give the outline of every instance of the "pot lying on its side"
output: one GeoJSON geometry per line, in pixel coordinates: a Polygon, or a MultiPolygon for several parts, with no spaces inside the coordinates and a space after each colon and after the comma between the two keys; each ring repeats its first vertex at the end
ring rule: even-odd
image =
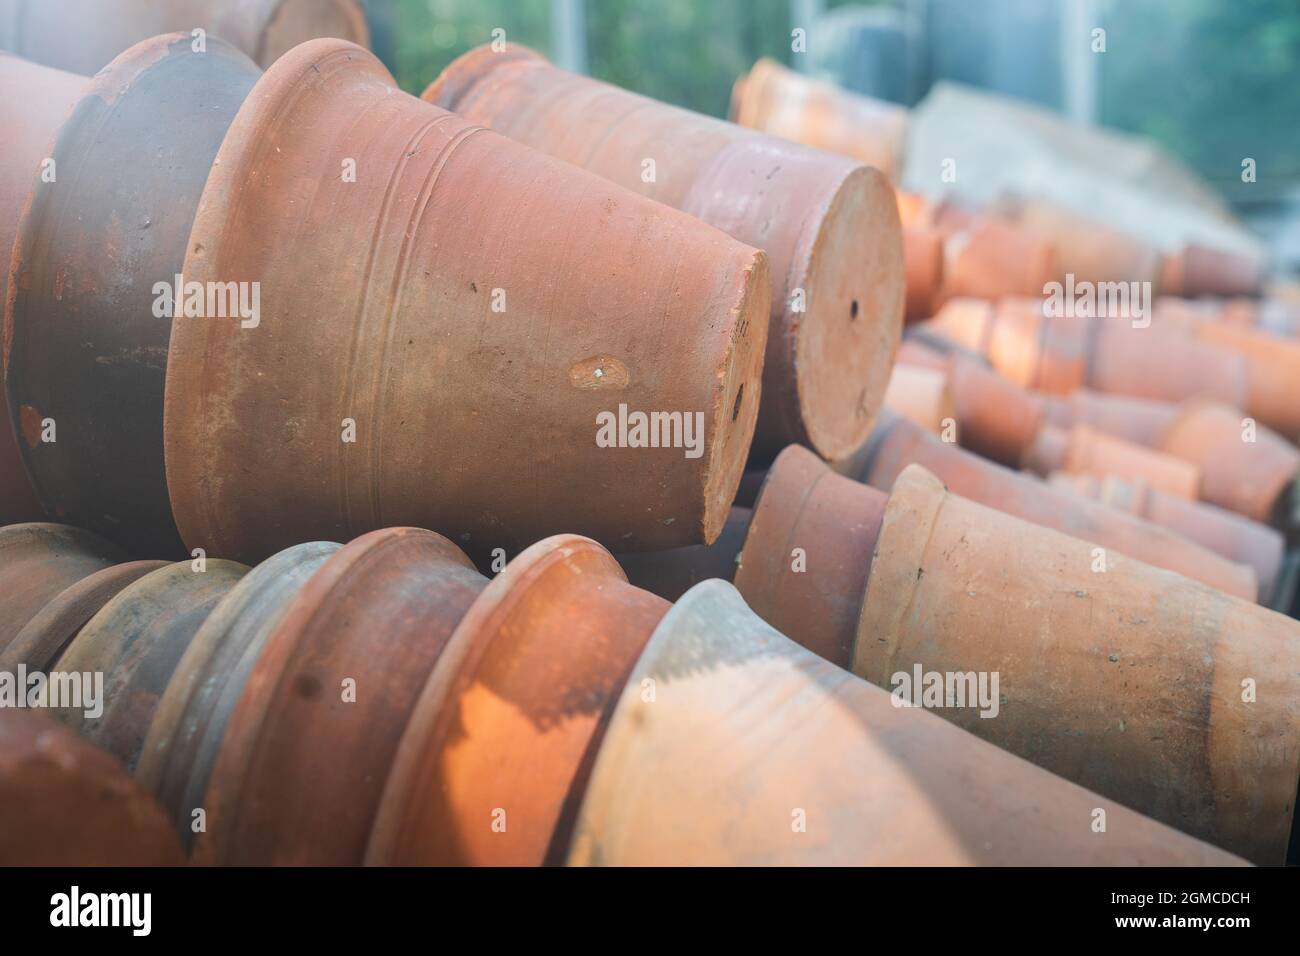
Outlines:
{"type": "Polygon", "coordinates": [[[425,99],[720,228],[741,241],[766,250],[771,262],[771,325],[763,374],[763,394],[754,446],[755,455],[767,461],[789,442],[805,444],[829,460],[846,454],[864,438],[879,407],[901,331],[905,292],[901,229],[893,191],[881,172],[851,161],[678,108],[557,68],[533,51],[511,44],[501,53],[483,45],[454,61],[424,93],[425,99]]]}
{"type": "Polygon", "coordinates": [[[720,533],[742,472],[757,414],[770,294],[765,255],[715,229],[403,93],[372,54],[342,41],[317,39],[286,54],[258,82],[224,140],[197,213],[184,272],[193,282],[260,282],[261,324],[183,319],[173,323],[166,387],[166,467],[173,508],[187,546],[254,562],[302,540],[347,540],[393,524],[437,528],[477,557],[500,547],[510,554],[550,533],[573,528],[625,550],[650,550],[711,541],[720,533]]]}
{"type": "Polygon", "coordinates": [[[163,813],[148,794],[135,783],[116,760],[44,716],[27,710],[0,709],[0,858],[6,866],[111,867],[180,865],[184,857],[163,813]]]}
{"type": "Polygon", "coordinates": [[[707,581],[690,590],[662,619],[624,688],[603,740],[578,818],[568,862],[572,865],[1240,865],[1241,860],[1061,779],[918,708],[897,707],[891,695],[816,657],[767,625],[749,610],[734,588],[722,581],[707,581]],[[1105,810],[1106,833],[1093,832],[1098,809],[1105,810]]]}

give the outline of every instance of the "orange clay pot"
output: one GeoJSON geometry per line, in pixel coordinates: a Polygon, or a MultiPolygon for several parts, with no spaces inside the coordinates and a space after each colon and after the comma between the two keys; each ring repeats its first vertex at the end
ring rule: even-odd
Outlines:
{"type": "Polygon", "coordinates": [[[1192,298],[1200,296],[1254,296],[1260,293],[1267,271],[1267,263],[1253,257],[1211,248],[1190,242],[1182,249],[1163,258],[1160,276],[1160,289],[1167,294],[1192,298]]]}
{"type": "Polygon", "coordinates": [[[870,441],[854,457],[835,464],[839,472],[887,491],[907,464],[918,463],[938,476],[953,492],[1016,517],[1086,540],[1155,566],[1172,570],[1245,600],[1255,600],[1259,589],[1253,570],[1230,561],[1171,532],[1117,510],[1061,491],[1024,475],[1018,474],[954,445],[945,443],[909,422],[893,416],[883,416],[870,441]]]}
{"type": "Polygon", "coordinates": [[[41,523],[28,523],[0,527],[0,653],[4,653],[15,638],[46,606],[68,588],[122,560],[124,556],[116,546],[92,533],[61,525],[41,523]]]}
{"type": "Polygon", "coordinates": [[[884,687],[901,671],[998,673],[1002,697],[996,719],[983,719],[977,707],[945,707],[938,713],[987,740],[1142,813],[1259,863],[1282,864],[1286,855],[1300,770],[1300,622],[1113,553],[1099,574],[1093,544],[1023,522],[950,493],[925,469],[911,466],[895,482],[878,538],[854,652],[852,671],[884,687]]]}
{"type": "Polygon", "coordinates": [[[173,508],[186,545],[255,561],[303,540],[348,540],[369,529],[406,524],[440,529],[477,554],[514,550],[557,529],[575,529],[633,551],[712,541],[722,529],[749,449],[756,411],[769,305],[765,255],[701,223],[401,93],[373,55],[343,41],[317,40],[298,47],[267,70],[231,126],[199,205],[184,271],[189,281],[261,281],[261,325],[248,330],[229,320],[179,319],[172,329],[165,402],[166,469],[173,508]],[[678,447],[600,447],[601,420],[624,407],[641,414],[680,412],[703,424],[699,458],[678,447]],[[347,181],[347,159],[355,160],[356,182],[347,181]]]}
{"type": "Polygon", "coordinates": [[[110,566],[94,572],[63,589],[35,614],[0,653],[0,671],[15,672],[20,665],[31,671],[47,672],[85,625],[107,603],[124,589],[145,575],[166,566],[168,561],[134,561],[110,566]]]}
{"type": "Polygon", "coordinates": [[[671,606],[664,600],[629,585],[613,557],[593,540],[562,534],[538,543],[507,565],[466,614],[425,687],[408,724],[387,783],[366,857],[367,864],[532,866],[563,860],[573,818],[610,714],[629,673],[658,622],[671,606]]]}
{"type": "Polygon", "coordinates": [[[889,693],[852,677],[765,625],[725,582],[709,581],[696,586],[667,613],[627,682],[596,761],[568,859],[570,865],[1041,865],[1234,864],[1242,861],[1041,770],[919,709],[894,707],[889,693]],[[1099,807],[1106,812],[1107,832],[1100,838],[1089,826],[1099,807]]]}
{"type": "Polygon", "coordinates": [[[935,209],[933,222],[946,234],[946,262],[941,297],[947,299],[958,297],[997,299],[1006,296],[1038,296],[1043,294],[1044,286],[1059,275],[1055,244],[1033,232],[994,217],[958,215],[951,204],[944,203],[935,209]]]}
{"type": "Polygon", "coordinates": [[[829,459],[847,453],[866,436],[882,398],[904,317],[905,280],[901,230],[892,189],[882,174],[855,162],[683,110],[556,68],[532,51],[514,45],[499,54],[485,45],[459,58],[425,91],[424,98],[467,118],[689,214],[767,252],[771,265],[771,321],[754,453],[766,460],[792,441],[807,445],[829,459]]]}
{"type": "Polygon", "coordinates": [[[227,593],[206,618],[174,670],[150,722],[135,777],[159,799],[188,850],[194,833],[195,811],[201,807],[227,725],[263,647],[303,585],[342,545],[328,542],[311,542],[288,548],[253,568],[227,593]]]}
{"type": "Polygon", "coordinates": [[[918,226],[905,226],[902,233],[905,269],[906,295],[905,316],[907,322],[919,321],[933,316],[938,307],[940,290],[944,281],[944,238],[934,230],[918,226]]]}
{"type": "Polygon", "coordinates": [[[1066,396],[1032,394],[1042,405],[1044,422],[1066,429],[1079,425],[1084,425],[1118,438],[1147,447],[1159,448],[1161,436],[1178,417],[1182,406],[1170,402],[1099,393],[1086,389],[1079,389],[1066,396]]]}
{"type": "Polygon", "coordinates": [[[183,861],[182,853],[165,817],[149,795],[135,783],[117,761],[43,715],[5,708],[0,710],[0,862],[7,866],[111,867],[180,865],[183,861]]]}
{"type": "Polygon", "coordinates": [[[51,668],[52,672],[103,673],[103,711],[101,716],[88,716],[84,709],[62,709],[51,711],[59,720],[121,761],[134,773],[152,717],[175,669],[207,616],[249,569],[233,561],[207,560],[201,572],[189,561],[166,565],[141,577],[112,598],[79,632],[51,668]]]}
{"type": "Polygon", "coordinates": [[[733,506],[722,534],[714,543],[664,551],[620,554],[616,557],[630,584],[673,602],[700,581],[715,578],[731,581],[735,575],[740,551],[749,527],[753,512],[749,506],[733,506]]]}
{"type": "Polygon", "coordinates": [[[997,212],[1054,247],[1057,279],[1072,273],[1076,282],[1093,282],[1132,281],[1158,283],[1163,259],[1160,251],[1134,236],[1041,198],[1006,197],[997,203],[997,212]]]}
{"type": "Polygon", "coordinates": [[[1231,560],[1254,568],[1260,587],[1260,604],[1271,605],[1284,559],[1285,541],[1279,532],[1255,521],[1215,506],[1164,493],[1144,481],[1084,474],[1057,472],[1051,475],[1052,483],[1171,530],[1231,560]]]}
{"type": "Polygon", "coordinates": [[[946,373],[899,362],[893,369],[885,398],[885,407],[917,424],[936,435],[947,435],[949,440],[960,440],[953,397],[946,373]]]}
{"type": "Polygon", "coordinates": [[[183,0],[0,0],[0,46],[37,62],[90,75],[96,73],[123,50],[151,36],[176,31],[188,33],[199,27],[231,43],[265,68],[294,46],[311,38],[333,36],[368,45],[369,33],[360,0],[183,0]]]}
{"type": "MultiPolygon", "coordinates": [[[[0,126],[6,142],[0,153],[0,316],[8,298],[10,254],[21,215],[42,170],[42,161],[50,157],[57,131],[89,81],[83,77],[39,66],[15,56],[0,53],[0,87],[11,92],[0,103],[0,126]]],[[[16,430],[12,426],[3,382],[9,347],[7,341],[0,345],[0,524],[45,520],[44,515],[21,458],[16,430]]]]}
{"type": "Polygon", "coordinates": [[[837,665],[847,667],[852,657],[852,644],[874,546],[887,498],[885,493],[836,474],[812,454],[793,445],[777,457],[762,486],[735,576],[735,584],[755,612],[774,627],[798,636],[802,645],[837,665]]]}
{"type": "Polygon", "coordinates": [[[734,83],[729,118],[737,124],[823,150],[848,156],[879,169],[893,181],[901,175],[908,118],[907,109],[889,102],[863,96],[790,70],[772,59],[762,58],[734,83]]]}
{"type": "Polygon", "coordinates": [[[1191,501],[1198,501],[1201,481],[1200,469],[1183,459],[1120,439],[1083,425],[1077,425],[1067,431],[1052,425],[1045,425],[1027,452],[1022,466],[1044,477],[1058,471],[1074,474],[1086,474],[1101,478],[1112,477],[1140,481],[1165,494],[1191,501]]]}
{"type": "Polygon", "coordinates": [[[1221,352],[1226,351],[1242,356],[1247,364],[1247,393],[1243,408],[1278,432],[1293,439],[1300,438],[1300,341],[1284,338],[1239,325],[1204,321],[1195,327],[1195,339],[1221,352]]]}
{"type": "Polygon", "coordinates": [[[962,445],[982,456],[1010,467],[1019,467],[1025,453],[1040,430],[1044,414],[1043,398],[1016,385],[979,362],[959,353],[947,357],[947,376],[962,445]]]}
{"type": "Polygon", "coordinates": [[[1202,470],[1202,497],[1207,501],[1261,522],[1275,522],[1281,518],[1279,510],[1292,495],[1300,469],[1300,450],[1263,426],[1251,426],[1238,410],[1207,402],[1194,402],[1184,406],[1154,444],[1163,451],[1196,464],[1202,470]]]}
{"type": "Polygon", "coordinates": [[[465,612],[488,583],[459,549],[440,535],[416,529],[397,528],[368,533],[334,553],[304,584],[263,643],[226,725],[201,805],[207,810],[207,831],[194,836],[191,857],[197,863],[227,865],[360,865],[400,738],[431,670],[465,612]]]}

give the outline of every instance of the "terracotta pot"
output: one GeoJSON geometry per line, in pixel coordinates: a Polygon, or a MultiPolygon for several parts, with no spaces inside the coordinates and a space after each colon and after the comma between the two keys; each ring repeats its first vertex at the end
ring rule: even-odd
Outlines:
{"type": "Polygon", "coordinates": [[[1079,389],[1065,396],[1031,394],[1041,403],[1044,421],[1067,430],[1077,425],[1085,425],[1115,437],[1152,448],[1159,448],[1161,437],[1180,414],[1181,405],[1169,402],[1100,393],[1085,389],[1079,389]]]}
{"type": "Polygon", "coordinates": [[[725,582],[709,581],[696,586],[665,615],[627,683],[599,752],[567,862],[574,865],[1042,865],[1233,864],[1242,861],[1041,770],[919,709],[895,707],[889,695],[811,654],[761,621],[725,582]],[[1089,826],[1099,808],[1106,812],[1107,832],[1101,839],[1089,826]]]}
{"type": "Polygon", "coordinates": [[[887,491],[905,467],[916,462],[937,475],[954,493],[1022,519],[1086,540],[1152,565],[1180,573],[1238,597],[1253,601],[1259,593],[1253,570],[1230,561],[1175,534],[1117,510],[1071,495],[991,462],[961,448],[943,442],[909,422],[893,416],[883,416],[871,439],[856,456],[835,464],[836,471],[887,491]]]}
{"type": "Polygon", "coordinates": [[[211,611],[179,661],[154,712],[135,773],[138,780],[158,798],[188,849],[194,832],[194,811],[203,806],[203,799],[226,728],[261,651],[300,589],[341,545],[325,542],[311,542],[289,548],[256,566],[239,581],[211,611]]]}
{"type": "Polygon", "coordinates": [[[848,665],[875,541],[886,504],[887,494],[834,473],[812,454],[794,445],[778,456],[763,485],[735,575],[735,585],[757,614],[776,628],[797,636],[802,645],[841,667],[848,665]]]}
{"type": "Polygon", "coordinates": [[[703,579],[718,578],[730,581],[735,575],[740,551],[752,517],[752,509],[747,506],[733,506],[723,531],[714,543],[664,551],[618,554],[616,558],[631,584],[672,602],[703,579]]]}
{"type": "Polygon", "coordinates": [[[1300,769],[1300,622],[1119,555],[1107,555],[1105,572],[1097,572],[1091,543],[1023,522],[952,494],[924,468],[910,467],[895,481],[876,546],[854,653],[853,672],[887,687],[899,672],[998,673],[1002,703],[994,719],[983,719],[979,707],[943,706],[939,714],[991,742],[1136,810],[1259,863],[1283,863],[1286,854],[1300,769]],[[1258,690],[1250,697],[1242,688],[1247,679],[1258,690]]]}
{"type": "Polygon", "coordinates": [[[1259,294],[1267,271],[1267,263],[1251,256],[1189,243],[1182,249],[1163,258],[1160,279],[1161,290],[1168,294],[1188,297],[1207,296],[1250,296],[1259,294]]]}
{"type": "Polygon", "coordinates": [[[1082,387],[1105,393],[1176,402],[1195,397],[1208,398],[1250,411],[1257,409],[1262,422],[1269,423],[1264,414],[1277,408],[1261,406],[1248,381],[1251,371],[1244,358],[1174,331],[1155,327],[1135,328],[1128,321],[1067,316],[1044,318],[1042,301],[1005,299],[996,308],[970,300],[953,300],[932,320],[917,328],[984,355],[996,371],[1022,387],[1064,396],[1082,387]]]}
{"type": "MultiPolygon", "coordinates": [[[[4,130],[5,148],[0,153],[0,315],[8,298],[9,258],[18,224],[33,187],[41,173],[43,161],[48,158],[59,126],[89,82],[82,77],[36,65],[20,58],[0,53],[0,88],[22,91],[20,95],[7,96],[0,104],[0,130],[4,130]]],[[[22,460],[17,435],[11,423],[3,382],[8,345],[0,346],[0,524],[46,520],[22,460]]]]}
{"type": "Polygon", "coordinates": [[[115,760],[41,714],[0,708],[0,858],[6,866],[53,866],[72,867],[169,866],[183,863],[183,855],[166,819],[151,797],[137,785],[115,760]]]}
{"type": "Polygon", "coordinates": [[[881,173],[848,160],[660,103],[556,68],[532,51],[515,45],[498,54],[485,45],[457,59],[423,95],[429,101],[712,224],[743,242],[766,250],[771,262],[771,325],[763,374],[763,396],[754,443],[755,455],[769,459],[789,442],[804,443],[829,459],[847,453],[866,436],[882,396],[901,331],[905,292],[902,238],[893,191],[881,173]],[[658,163],[650,177],[646,161],[658,163]]]}
{"type": "Polygon", "coordinates": [[[1042,296],[1045,285],[1060,275],[1055,244],[1037,233],[995,217],[972,214],[946,201],[931,209],[931,222],[946,235],[946,260],[942,298],[969,297],[995,300],[1007,296],[1042,296]]]}
{"type": "Polygon", "coordinates": [[[460,619],[487,583],[461,551],[440,535],[409,527],[367,533],[332,555],[301,588],[261,648],[229,716],[201,806],[207,811],[207,830],[192,837],[192,859],[197,863],[229,865],[360,865],[380,798],[402,735],[431,670],[460,619]]]}
{"type": "Polygon", "coordinates": [[[931,317],[937,311],[940,293],[944,280],[944,244],[942,235],[934,230],[918,226],[906,226],[902,230],[905,271],[905,318],[907,322],[919,321],[931,317]]]}
{"type": "Polygon", "coordinates": [[[102,607],[122,590],[146,574],[168,565],[165,561],[136,561],[105,567],[69,585],[48,601],[12,639],[7,647],[0,651],[0,671],[16,672],[18,666],[25,666],[28,671],[47,672],[83,627],[102,607]]]}
{"type": "Polygon", "coordinates": [[[991,213],[1003,216],[1055,247],[1058,278],[1072,273],[1076,282],[1100,282],[1130,281],[1158,283],[1162,264],[1162,253],[1137,237],[1042,198],[1006,196],[999,199],[991,213]]]}
{"type": "Polygon", "coordinates": [[[1202,496],[1207,501],[1262,522],[1281,521],[1286,500],[1292,498],[1300,468],[1300,450],[1262,425],[1250,429],[1240,411],[1207,401],[1184,405],[1154,444],[1163,451],[1196,464],[1202,470],[1202,496]]]}
{"type": "Polygon", "coordinates": [[[737,124],[823,150],[849,156],[878,169],[894,181],[901,173],[909,111],[896,104],[864,96],[792,71],[770,58],[761,58],[733,86],[729,119],[737,124]]]}
{"type": "Polygon", "coordinates": [[[960,440],[953,395],[944,372],[899,362],[893,369],[885,398],[885,407],[919,425],[934,434],[944,436],[953,441],[960,440]]]}
{"type": "Polygon", "coordinates": [[[227,135],[196,217],[184,274],[198,281],[261,281],[261,324],[254,330],[223,321],[177,321],[171,339],[166,401],[166,458],[173,507],[186,544],[254,561],[304,539],[347,540],[370,529],[400,524],[440,528],[477,555],[499,547],[510,553],[551,532],[572,527],[631,551],[712,541],[720,532],[743,468],[756,415],[768,304],[765,255],[679,212],[662,207],[399,92],[373,55],[342,41],[319,40],[287,53],[261,80],[227,135]],[[701,421],[699,458],[687,447],[598,447],[596,440],[622,409],[639,414],[681,412],[680,423],[701,421]],[[357,182],[343,182],[341,163],[356,160],[357,182]]]}
{"type": "MultiPolygon", "coordinates": [[[[162,404],[170,321],[159,313],[159,284],[170,287],[181,266],[196,204],[227,126],[256,78],[258,68],[234,48],[213,38],[205,53],[194,53],[187,36],[173,34],[144,41],[120,56],[92,82],[61,129],[52,151],[58,180],[38,186],[20,226],[13,255],[13,295],[4,316],[9,347],[6,381],[10,411],[38,494],[49,514],[99,532],[145,558],[180,557],[184,552],[168,504],[162,454],[162,404]],[[55,421],[56,441],[41,441],[44,419],[55,421]]],[[[194,323],[224,320],[182,319],[194,323]]]]}
{"type": "Polygon", "coordinates": [[[174,670],[206,617],[249,569],[245,565],[213,558],[198,572],[192,562],[178,562],[149,573],[122,590],[85,625],[52,667],[50,672],[103,674],[102,715],[88,716],[85,709],[62,708],[50,711],[63,723],[119,760],[134,773],[150,722],[174,670]]]}
{"type": "Polygon", "coordinates": [[[1195,465],[1183,459],[1111,436],[1085,425],[1077,425],[1067,431],[1052,425],[1045,425],[1025,455],[1024,467],[1044,477],[1056,471],[1140,481],[1165,494],[1194,502],[1200,497],[1201,473],[1195,465]]]}
{"type": "Polygon", "coordinates": [[[947,356],[947,378],[962,445],[982,456],[1010,467],[1019,467],[1025,453],[1040,430],[1044,414],[1043,398],[1016,385],[979,362],[959,353],[947,356]]]}
{"type": "Polygon", "coordinates": [[[1260,590],[1260,603],[1271,606],[1284,560],[1285,540],[1279,532],[1250,519],[1215,506],[1164,493],[1143,480],[1126,480],[1120,477],[1057,472],[1051,475],[1052,483],[1175,532],[1235,562],[1249,566],[1255,570],[1260,590]]]}
{"type": "Polygon", "coordinates": [[[61,525],[38,523],[12,525],[0,528],[0,653],[4,652],[24,627],[64,590],[81,580],[122,560],[123,556],[116,546],[89,532],[61,525]]]}
{"type": "Polygon", "coordinates": [[[586,776],[617,696],[649,636],[670,605],[662,599],[628,585],[615,559],[592,540],[563,534],[540,542],[515,559],[488,587],[465,616],[426,685],[402,739],[366,855],[368,864],[437,865],[535,865],[562,860],[586,776]]]}
{"type": "Polygon", "coordinates": [[[1247,366],[1247,393],[1243,408],[1268,426],[1293,439],[1300,438],[1300,341],[1284,338],[1239,325],[1215,322],[1202,322],[1195,327],[1195,339],[1221,352],[1228,351],[1243,357],[1247,366]]]}
{"type": "Polygon", "coordinates": [[[230,42],[265,68],[298,43],[317,37],[335,36],[368,46],[369,34],[360,0],[179,0],[0,0],[0,45],[35,61],[85,74],[94,74],[123,50],[148,37],[173,31],[187,33],[199,27],[230,42]]]}

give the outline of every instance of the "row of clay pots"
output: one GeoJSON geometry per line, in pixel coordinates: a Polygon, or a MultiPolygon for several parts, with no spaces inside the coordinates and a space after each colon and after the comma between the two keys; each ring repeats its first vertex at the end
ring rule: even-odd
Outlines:
{"type": "MultiPolygon", "coordinates": [[[[394,523],[440,527],[478,556],[572,528],[631,551],[711,541],[721,531],[747,456],[761,398],[770,296],[766,256],[698,220],[546,156],[403,93],[370,53],[340,40],[314,40],[281,57],[264,76],[240,53],[213,36],[200,54],[185,35],[139,43],[89,82],[56,136],[56,181],[35,180],[13,251],[13,287],[6,309],[6,388],[24,459],[46,513],[99,532],[141,556],[178,558],[186,549],[253,562],[306,539],[345,538],[394,523]],[[601,418],[624,408],[702,418],[702,454],[689,457],[681,447],[600,447],[592,440],[601,418]],[[157,285],[178,275],[206,289],[258,285],[260,318],[157,317],[157,285]]],[[[799,238],[879,259],[880,282],[864,286],[840,258],[801,253],[825,283],[853,297],[863,314],[842,317],[882,340],[858,351],[882,367],[879,375],[849,363],[867,384],[848,439],[869,424],[898,332],[872,296],[901,298],[901,270],[891,264],[898,238],[886,213],[868,242],[841,240],[874,193],[871,171],[844,164],[845,213],[825,212],[829,232],[799,238]]],[[[853,349],[832,335],[833,347],[816,362],[836,362],[853,349]]],[[[48,71],[26,65],[36,86],[48,71]]]]}
{"type": "Polygon", "coordinates": [[[0,48],[32,61],[76,73],[93,75],[127,48],[150,37],[171,32],[191,34],[198,29],[222,38],[264,67],[301,42],[318,37],[339,37],[365,46],[369,44],[369,31],[360,0],[133,0],[0,0],[0,48]]]}
{"type": "Polygon", "coordinates": [[[1093,542],[1022,521],[954,494],[921,466],[909,465],[882,491],[839,476],[812,456],[792,447],[771,468],[757,501],[734,583],[759,616],[810,649],[882,687],[915,670],[1000,675],[1000,710],[989,720],[976,708],[947,707],[939,712],[972,733],[1127,806],[1258,862],[1282,863],[1291,837],[1296,783],[1300,776],[1300,623],[1239,598],[1095,546],[1093,542]]]}
{"type": "Polygon", "coordinates": [[[754,452],[768,459],[791,441],[806,444],[828,459],[846,454],[866,436],[880,401],[901,330],[905,288],[901,233],[892,188],[878,169],[674,107],[557,68],[531,50],[513,45],[499,51],[485,45],[459,58],[423,93],[426,100],[665,204],[681,209],[768,253],[772,279],[771,320],[754,452]]]}
{"type": "Polygon", "coordinates": [[[0,711],[0,857],[7,862],[168,863],[180,859],[173,827],[195,862],[332,864],[957,863],[1231,864],[1237,859],[1048,773],[924,711],[898,709],[888,695],[814,655],[758,620],[730,585],[716,580],[693,586],[675,605],[629,584],[610,554],[590,539],[564,534],[533,545],[489,583],[446,538],[413,528],[368,533],[344,547],[316,542],[284,551],[251,570],[226,562],[167,565],[120,591],[80,631],[54,669],[103,667],[108,684],[101,727],[79,726],[136,775],[31,713],[0,711]],[[76,828],[56,830],[54,813],[78,816],[76,828]]]}

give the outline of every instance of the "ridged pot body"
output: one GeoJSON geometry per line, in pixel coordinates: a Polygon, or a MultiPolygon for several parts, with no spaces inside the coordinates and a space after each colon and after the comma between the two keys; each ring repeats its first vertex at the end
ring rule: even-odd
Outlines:
{"type": "Polygon", "coordinates": [[[1240,864],[1240,860],[1061,779],[916,708],[895,707],[890,694],[817,657],[762,622],[725,582],[709,581],[692,588],[664,617],[628,681],[601,747],[580,813],[568,862],[572,865],[1215,865],[1240,864]],[[1090,825],[1099,807],[1106,811],[1107,833],[1100,839],[1090,825]]]}
{"type": "MultiPolygon", "coordinates": [[[[10,257],[17,228],[35,183],[45,170],[43,164],[50,156],[58,129],[88,83],[87,78],[40,66],[15,56],[0,54],[0,87],[8,92],[0,103],[0,125],[6,145],[0,152],[0,316],[8,299],[10,257]]],[[[12,427],[3,381],[9,347],[6,340],[0,347],[0,524],[46,520],[28,475],[18,445],[17,431],[12,427]]]]}
{"type": "Polygon", "coordinates": [[[1116,437],[1086,425],[1076,425],[1066,431],[1047,425],[1040,436],[1046,445],[1056,444],[1052,436],[1060,439],[1060,455],[1050,450],[1040,455],[1032,446],[1023,464],[1045,477],[1053,471],[1063,471],[1070,474],[1091,475],[1098,478],[1114,477],[1126,480],[1142,482],[1168,495],[1194,501],[1200,497],[1201,475],[1197,466],[1181,458],[1116,437]]]}
{"type": "Polygon", "coordinates": [[[874,167],[895,181],[901,173],[908,117],[908,110],[895,104],[856,94],[788,69],[772,59],[762,58],[734,85],[729,118],[736,124],[816,148],[848,156],[874,167]]]}
{"type": "Polygon", "coordinates": [[[92,533],[65,526],[45,523],[27,523],[0,527],[0,653],[4,653],[10,644],[29,622],[68,587],[122,560],[124,556],[116,546],[92,533]]]}
{"type": "Polygon", "coordinates": [[[161,810],[115,759],[46,717],[29,711],[0,709],[0,865],[84,867],[169,866],[183,863],[182,851],[161,810]]]}
{"type": "Polygon", "coordinates": [[[768,459],[790,442],[804,443],[829,459],[846,453],[866,436],[882,396],[901,331],[905,290],[901,229],[892,189],[880,172],[848,160],[664,104],[553,66],[533,52],[516,46],[499,53],[483,46],[456,60],[424,94],[426,99],[513,138],[699,218],[768,253],[772,267],[771,325],[763,374],[763,397],[753,452],[768,459]]]}
{"type": "Polygon", "coordinates": [[[152,717],[178,664],[209,613],[249,569],[235,562],[212,559],[200,566],[190,561],[169,564],[138,579],[111,599],[80,631],[52,667],[50,673],[91,675],[103,674],[102,714],[90,714],[86,708],[65,707],[51,711],[61,722],[120,760],[131,772],[135,770],[152,717]]]}
{"type": "Polygon", "coordinates": [[[522,553],[487,587],[464,618],[426,684],[403,737],[367,853],[369,864],[531,866],[562,861],[574,814],[612,708],[637,657],[670,604],[627,583],[614,558],[595,542],[569,534],[546,539],[522,553]]]}
{"type": "Polygon", "coordinates": [[[58,179],[38,184],[14,245],[12,295],[5,313],[8,403],[28,468],[47,513],[106,535],[142,558],[177,558],[184,554],[168,501],[162,445],[163,396],[172,313],[160,290],[174,287],[201,192],[226,129],[257,76],[257,67],[236,49],[213,37],[203,53],[193,51],[189,37],[174,34],[149,39],[130,49],[93,79],[60,131],[52,152],[58,179]],[[56,441],[44,441],[42,422],[53,420],[56,441]]]}
{"type": "Polygon", "coordinates": [[[189,34],[196,28],[226,40],[265,68],[298,43],[317,37],[337,37],[368,46],[369,35],[360,0],[130,0],[0,0],[0,46],[34,61],[92,76],[126,48],[151,36],[177,31],[189,34]]]}
{"type": "Polygon", "coordinates": [[[938,713],[994,744],[1150,816],[1261,864],[1285,860],[1300,769],[1300,625],[1292,619],[1117,554],[1107,555],[1101,571],[1090,543],[1021,521],[951,494],[926,470],[913,466],[894,485],[878,539],[853,658],[853,672],[881,686],[894,687],[898,673],[999,675],[1000,706],[990,718],[980,706],[944,706],[938,713]]]}
{"type": "Polygon", "coordinates": [[[1003,512],[1119,552],[1146,563],[1176,571],[1228,593],[1251,601],[1257,596],[1258,584],[1251,569],[1230,561],[1171,532],[1107,506],[1081,498],[1012,471],[951,444],[947,444],[906,421],[893,417],[883,420],[859,456],[835,465],[838,471],[887,491],[908,464],[918,463],[938,476],[954,493],[1003,512]]]}
{"type": "Polygon", "coordinates": [[[757,412],[768,303],[765,256],[723,233],[404,94],[374,57],[350,43],[322,40],[299,46],[264,75],[230,130],[200,204],[184,272],[192,280],[261,282],[261,322],[255,329],[220,321],[178,321],[173,331],[167,381],[166,458],[173,507],[186,544],[255,561],[304,539],[348,540],[368,530],[403,524],[438,529],[478,556],[499,547],[511,553],[549,533],[572,528],[628,549],[654,549],[712,540],[720,531],[743,467],[757,412]],[[632,429],[605,428],[623,414],[677,414],[679,447],[638,447],[632,429]],[[685,448],[687,418],[703,441],[685,448]]]}
{"type": "Polygon", "coordinates": [[[200,809],[228,722],[261,651],[301,587],[341,545],[327,542],[310,542],[284,550],[253,568],[227,593],[205,619],[172,674],[150,722],[135,775],[161,802],[187,848],[192,840],[195,809],[200,809]]]}
{"type": "Polygon", "coordinates": [[[461,551],[440,535],[418,529],[396,528],[369,533],[334,553],[301,588],[261,648],[226,726],[201,805],[207,810],[207,830],[192,839],[192,860],[205,865],[360,865],[397,746],[429,674],[462,616],[487,583],[461,551]]]}

